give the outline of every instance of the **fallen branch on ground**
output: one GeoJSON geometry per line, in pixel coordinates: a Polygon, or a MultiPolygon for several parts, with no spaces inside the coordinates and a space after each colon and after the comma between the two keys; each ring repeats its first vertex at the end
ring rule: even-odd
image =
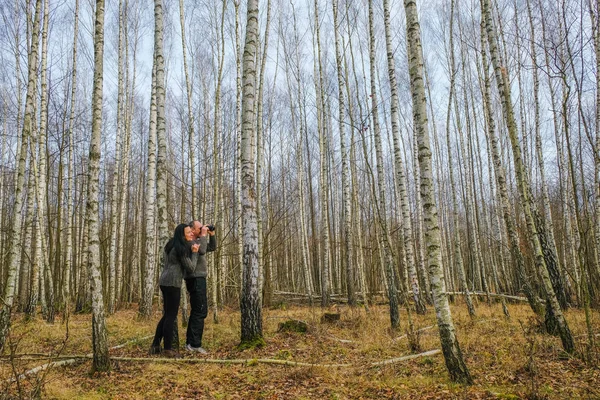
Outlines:
{"type": "MultiPolygon", "coordinates": [[[[523,297],[501,294],[491,293],[490,291],[489,296],[492,297],[500,297],[512,300],[526,302],[528,301],[528,299],[524,297],[523,297]]],[[[470,295],[477,296],[488,296],[488,293],[482,292],[470,292],[470,295]]],[[[446,292],[446,295],[465,295],[465,292],[446,292]]]]}
{"type": "MultiPolygon", "coordinates": [[[[239,364],[246,365],[267,364],[306,367],[339,368],[346,368],[358,366],[350,363],[340,364],[323,364],[274,359],[220,359],[198,358],[175,358],[153,357],[111,357],[111,360],[116,361],[146,362],[169,363],[214,364],[222,364],[226,365],[239,364]]],[[[410,355],[371,363],[370,366],[374,367],[383,365],[387,365],[410,360],[415,358],[435,355],[442,352],[438,348],[424,353],[410,355]]],[[[76,355],[64,356],[66,359],[62,361],[58,361],[51,363],[55,366],[65,365],[73,363],[79,360],[85,360],[94,358],[90,353],[85,355],[76,355]]],[[[40,372],[42,365],[33,370],[40,372]]]]}
{"type": "Polygon", "coordinates": [[[342,339],[338,338],[333,335],[330,334],[329,336],[330,338],[340,342],[343,343],[354,343],[354,341],[350,340],[342,339]]]}
{"type": "Polygon", "coordinates": [[[378,362],[371,363],[371,366],[375,367],[376,366],[387,365],[391,364],[405,361],[420,357],[422,357],[434,355],[441,353],[441,349],[435,349],[423,353],[415,354],[401,357],[382,361],[378,362]]]}
{"type": "MultiPolygon", "coordinates": [[[[66,358],[61,361],[55,361],[47,363],[29,370],[18,376],[18,379],[22,379],[29,375],[35,374],[44,370],[51,367],[67,365],[72,364],[76,362],[81,359],[89,359],[93,358],[93,353],[88,353],[87,355],[81,356],[62,356],[58,357],[50,355],[45,356],[42,358],[51,359],[59,359],[66,358]]],[[[138,338],[130,340],[120,345],[115,346],[110,348],[109,350],[113,350],[121,348],[131,343],[154,337],[152,335],[141,338],[138,338]]],[[[6,381],[9,382],[15,382],[17,378],[12,378],[6,381]]],[[[21,356],[19,355],[15,355],[16,357],[21,356]]]]}

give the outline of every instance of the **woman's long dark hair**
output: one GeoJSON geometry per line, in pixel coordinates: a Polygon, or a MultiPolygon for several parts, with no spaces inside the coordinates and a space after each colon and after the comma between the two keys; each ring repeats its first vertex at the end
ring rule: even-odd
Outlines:
{"type": "Polygon", "coordinates": [[[165,246],[164,250],[168,255],[174,248],[177,256],[180,259],[185,256],[190,257],[192,252],[191,251],[191,243],[186,241],[185,236],[185,228],[189,225],[185,224],[180,224],[175,228],[173,236],[165,246]]]}

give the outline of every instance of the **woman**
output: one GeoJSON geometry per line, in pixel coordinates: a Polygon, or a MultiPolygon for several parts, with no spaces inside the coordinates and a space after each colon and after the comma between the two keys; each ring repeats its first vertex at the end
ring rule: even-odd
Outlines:
{"type": "Polygon", "coordinates": [[[187,224],[179,224],[175,229],[173,237],[166,245],[164,251],[164,268],[159,279],[160,288],[163,295],[164,307],[164,312],[162,317],[157,326],[155,336],[149,353],[156,354],[160,352],[160,342],[164,337],[164,354],[168,357],[179,357],[179,353],[172,348],[174,327],[179,307],[184,269],[189,272],[193,272],[195,266],[197,261],[199,244],[193,244],[194,236],[192,229],[187,224]]]}

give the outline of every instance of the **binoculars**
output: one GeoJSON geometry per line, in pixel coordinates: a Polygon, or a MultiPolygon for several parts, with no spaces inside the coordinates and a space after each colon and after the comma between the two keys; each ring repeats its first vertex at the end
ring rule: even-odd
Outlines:
{"type": "Polygon", "coordinates": [[[208,231],[215,231],[215,229],[216,229],[214,225],[204,225],[207,227],[208,231]]]}

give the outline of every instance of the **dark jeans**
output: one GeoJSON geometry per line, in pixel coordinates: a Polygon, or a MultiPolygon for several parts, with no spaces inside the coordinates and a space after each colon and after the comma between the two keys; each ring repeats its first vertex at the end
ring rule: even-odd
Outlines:
{"type": "Polygon", "coordinates": [[[163,294],[164,308],[163,315],[157,326],[153,342],[153,346],[160,346],[160,342],[164,337],[164,350],[172,350],[174,325],[176,320],[180,302],[181,292],[181,288],[169,286],[159,286],[163,294]]]}
{"type": "Polygon", "coordinates": [[[186,284],[190,297],[190,302],[191,310],[186,335],[186,343],[193,347],[201,347],[204,327],[204,322],[208,311],[207,302],[206,277],[199,277],[197,278],[190,278],[186,279],[186,284]]]}

